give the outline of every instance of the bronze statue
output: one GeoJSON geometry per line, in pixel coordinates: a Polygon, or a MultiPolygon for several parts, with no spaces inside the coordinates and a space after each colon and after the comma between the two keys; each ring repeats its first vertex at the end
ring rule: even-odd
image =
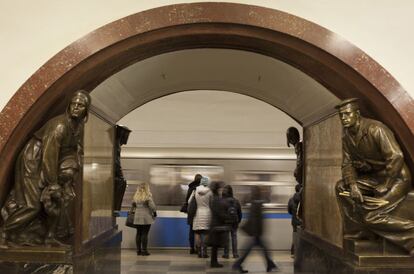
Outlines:
{"type": "MultiPolygon", "coordinates": [[[[288,204],[288,213],[292,215],[291,223],[293,230],[293,232],[297,232],[297,227],[300,227],[302,225],[301,212],[302,197],[303,179],[303,144],[300,140],[300,135],[298,129],[294,127],[289,127],[286,134],[287,138],[287,144],[289,148],[291,144],[294,146],[297,159],[296,160],[296,166],[294,172],[294,176],[297,182],[294,195],[289,199],[288,204]]],[[[294,240],[293,238],[291,248],[291,255],[294,255],[295,251],[294,240]]]]}
{"type": "Polygon", "coordinates": [[[358,100],[354,98],[343,101],[336,107],[339,111],[339,115],[343,128],[342,144],[343,148],[342,179],[338,183],[336,189],[338,198],[345,223],[351,224],[351,228],[346,232],[344,237],[354,239],[372,239],[379,236],[405,249],[413,256],[414,252],[414,221],[406,219],[393,215],[394,211],[406,197],[407,193],[411,190],[411,177],[410,172],[404,160],[404,156],[391,130],[386,126],[378,121],[362,117],[359,110],[358,100]]]}
{"type": "Polygon", "coordinates": [[[116,133],[116,137],[115,147],[116,151],[114,163],[115,165],[115,173],[114,206],[114,210],[121,210],[122,202],[126,187],[126,181],[123,175],[121,164],[121,146],[127,144],[130,132],[129,128],[119,125],[115,125],[116,133]]]}
{"type": "Polygon", "coordinates": [[[294,171],[294,176],[298,184],[302,185],[303,183],[303,144],[301,140],[300,142],[300,135],[298,129],[294,127],[289,127],[286,134],[287,136],[287,144],[289,148],[291,144],[292,145],[293,145],[295,149],[295,153],[297,157],[296,163],[296,167],[294,171]]]}
{"type": "Polygon", "coordinates": [[[87,92],[81,90],[75,92],[64,114],[55,117],[50,120],[34,134],[21,151],[16,160],[13,187],[1,211],[2,221],[0,242],[4,245],[58,245],[62,243],[55,238],[59,221],[68,223],[69,214],[67,210],[68,205],[74,194],[72,187],[72,183],[81,164],[81,157],[83,153],[83,126],[88,118],[88,110],[91,103],[91,98],[87,92]]]}
{"type": "Polygon", "coordinates": [[[57,239],[67,239],[74,233],[74,229],[71,218],[71,213],[70,211],[75,194],[73,184],[79,170],[79,162],[71,155],[63,158],[59,166],[58,185],[54,184],[46,187],[42,192],[40,200],[47,215],[46,226],[47,232],[45,242],[45,244],[52,244],[65,245],[57,239]]]}

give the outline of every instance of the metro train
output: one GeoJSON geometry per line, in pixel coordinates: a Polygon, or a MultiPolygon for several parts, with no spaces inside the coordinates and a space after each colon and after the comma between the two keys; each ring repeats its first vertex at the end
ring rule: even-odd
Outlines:
{"type": "MultiPolygon", "coordinates": [[[[244,215],[248,210],[248,205],[250,198],[250,185],[261,185],[265,196],[265,236],[268,240],[269,249],[282,250],[290,249],[292,236],[291,217],[287,212],[287,200],[294,194],[295,180],[292,174],[296,164],[296,157],[293,150],[287,149],[167,149],[148,149],[122,153],[122,164],[124,176],[127,180],[127,186],[122,205],[122,210],[117,222],[119,226],[123,231],[123,248],[135,248],[135,233],[134,229],[124,226],[127,212],[132,203],[132,197],[138,184],[145,181],[149,183],[157,209],[158,216],[150,231],[150,247],[161,248],[183,248],[188,246],[188,227],[185,214],[179,211],[184,202],[189,184],[197,173],[207,176],[212,180],[221,180],[233,187],[235,197],[241,201],[244,215]]],[[[239,232],[239,246],[243,245],[246,236],[239,232]]]]}

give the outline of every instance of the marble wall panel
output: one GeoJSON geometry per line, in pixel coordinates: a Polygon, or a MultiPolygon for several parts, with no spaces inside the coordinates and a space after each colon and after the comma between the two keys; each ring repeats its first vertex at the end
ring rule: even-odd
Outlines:
{"type": "Polygon", "coordinates": [[[112,212],[113,208],[114,174],[113,170],[114,154],[113,146],[114,138],[114,130],[113,126],[93,114],[90,114],[89,120],[85,126],[84,151],[83,189],[82,187],[83,197],[82,204],[83,202],[82,241],[87,241],[108,230],[113,227],[113,221],[112,212]]]}
{"type": "Polygon", "coordinates": [[[335,194],[335,187],[336,183],[341,177],[342,147],[341,137],[342,133],[342,129],[338,115],[336,115],[304,129],[305,157],[305,181],[304,204],[304,214],[305,230],[337,246],[342,246],[342,220],[335,194]]]}

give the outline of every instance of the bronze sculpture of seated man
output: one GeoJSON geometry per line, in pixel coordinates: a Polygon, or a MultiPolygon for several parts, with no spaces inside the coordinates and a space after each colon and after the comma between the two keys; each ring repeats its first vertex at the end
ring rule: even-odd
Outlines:
{"type": "Polygon", "coordinates": [[[343,144],[342,178],[336,186],[337,195],[344,221],[351,225],[354,233],[345,235],[350,238],[371,238],[371,236],[381,237],[405,249],[414,257],[414,221],[405,219],[392,214],[406,197],[407,193],[412,189],[410,172],[404,160],[404,155],[391,130],[381,122],[362,117],[359,110],[357,99],[348,99],[340,103],[337,107],[343,128],[342,146],[343,144]]]}

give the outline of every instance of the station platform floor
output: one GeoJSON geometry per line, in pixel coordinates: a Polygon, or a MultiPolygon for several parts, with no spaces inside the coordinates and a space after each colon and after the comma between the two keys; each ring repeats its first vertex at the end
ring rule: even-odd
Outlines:
{"type": "MultiPolygon", "coordinates": [[[[232,265],[236,259],[224,259],[219,256],[219,263],[223,264],[224,268],[209,268],[209,258],[205,259],[198,258],[196,255],[189,254],[187,250],[149,250],[151,256],[140,256],[136,255],[136,251],[131,249],[123,249],[121,256],[121,274],[133,274],[138,273],[143,274],[147,273],[156,274],[190,274],[213,273],[217,274],[228,273],[239,273],[232,270],[232,265]]],[[[290,255],[290,251],[271,251],[272,257],[279,267],[279,271],[272,271],[276,273],[290,274],[294,273],[293,266],[293,260],[290,255]]],[[[259,251],[253,251],[249,256],[243,265],[244,268],[255,274],[268,273],[263,259],[259,251]]]]}

